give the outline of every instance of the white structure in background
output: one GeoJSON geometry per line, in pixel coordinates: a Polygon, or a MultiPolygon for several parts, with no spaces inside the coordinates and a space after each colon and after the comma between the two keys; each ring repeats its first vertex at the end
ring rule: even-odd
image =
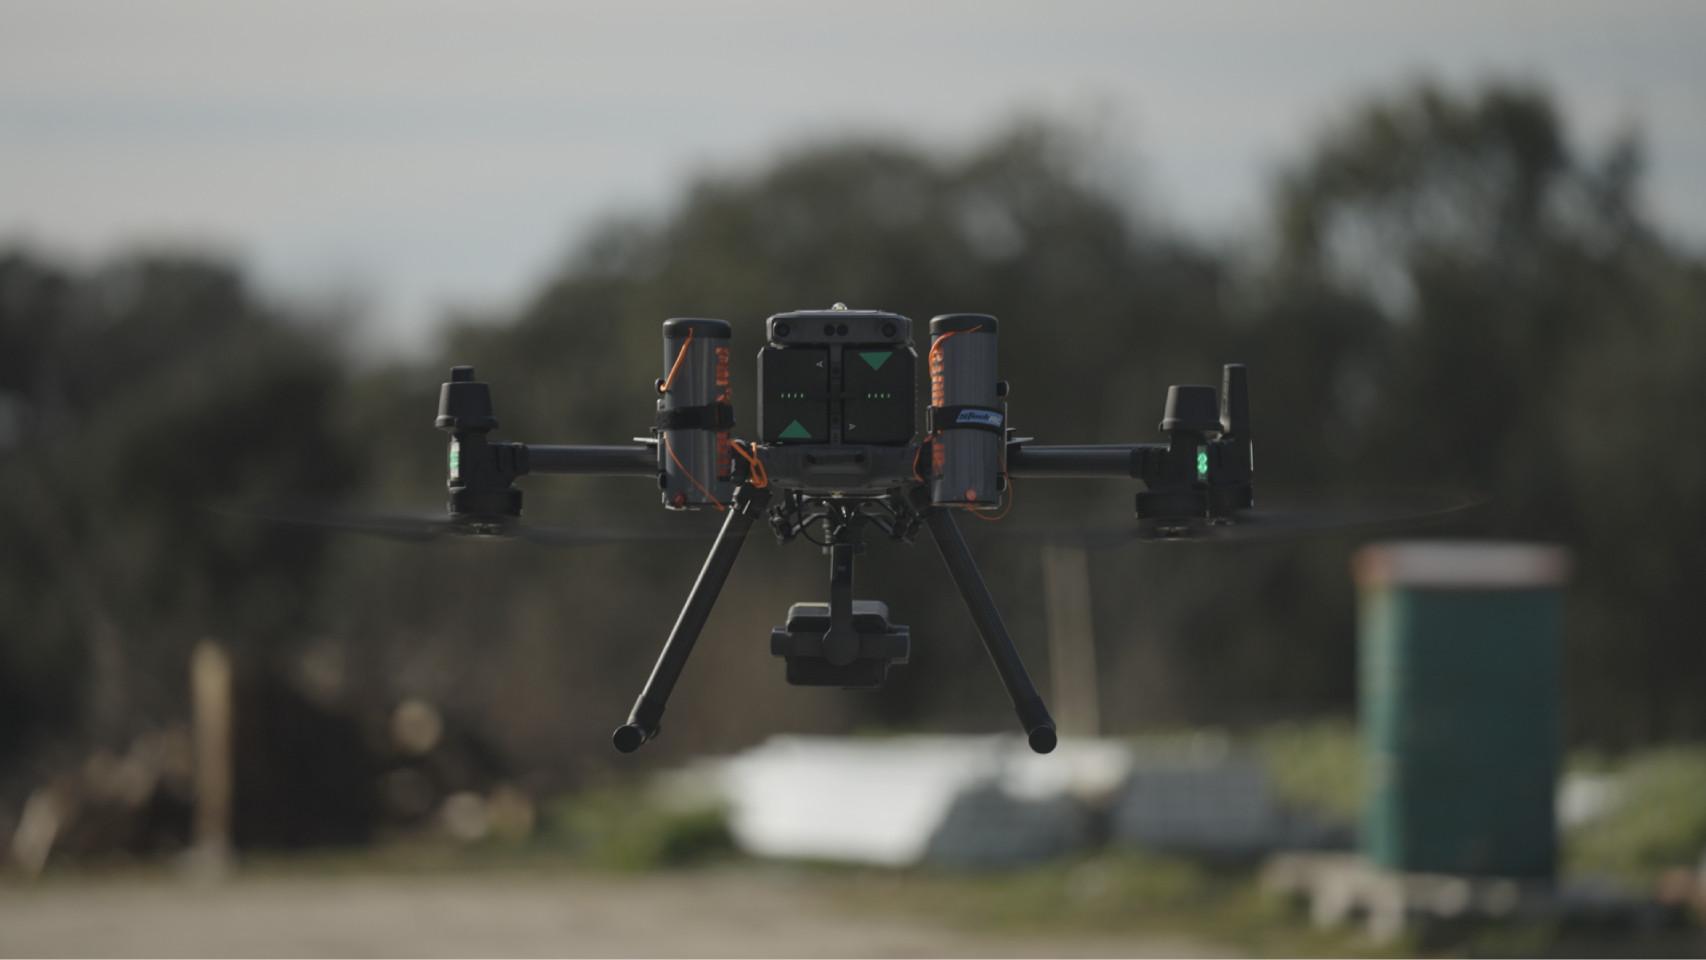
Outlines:
{"type": "MultiPolygon", "coordinates": [[[[688,779],[713,788],[729,808],[731,832],[742,849],[755,856],[904,866],[923,862],[954,867],[994,867],[1037,862],[1078,852],[1102,843],[1214,857],[1253,857],[1284,849],[1349,845],[1349,829],[1288,808],[1276,795],[1263,764],[1216,733],[1200,733],[1135,740],[1065,739],[1050,756],[1032,754],[1021,738],[1008,736],[863,738],[782,735],[733,758],[701,766],[688,779]]],[[[690,784],[677,781],[670,792],[680,796],[690,784]]]]}
{"type": "Polygon", "coordinates": [[[1286,805],[1277,794],[1265,765],[1254,755],[1233,749],[1226,737],[1200,733],[1184,738],[1134,746],[1131,773],[1119,792],[1110,814],[1109,837],[1115,845],[1222,858],[1258,857],[1281,849],[1308,849],[1348,845],[1349,831],[1286,805]]]}
{"type": "Polygon", "coordinates": [[[1615,811],[1623,799],[1624,791],[1615,775],[1568,772],[1560,780],[1556,800],[1557,817],[1560,828],[1568,830],[1580,827],[1615,811]]]}
{"type": "MultiPolygon", "coordinates": [[[[1051,755],[1035,755],[1018,736],[921,736],[882,738],[779,736],[730,759],[702,761],[658,781],[662,798],[691,807],[722,801],[729,808],[731,832],[741,848],[754,856],[905,866],[924,862],[955,867],[994,867],[1043,861],[1103,844],[1213,858],[1251,859],[1282,851],[1350,848],[1353,825],[1289,805],[1278,794],[1263,762],[1221,733],[1200,732],[1129,739],[1064,739],[1051,755]]],[[[1560,822],[1577,826],[1615,808],[1621,792],[1613,777],[1572,775],[1559,784],[1560,822]]]]}
{"type": "Polygon", "coordinates": [[[1031,754],[1021,738],[936,736],[875,739],[781,736],[723,763],[718,778],[730,808],[730,827],[741,848],[758,856],[902,865],[928,860],[971,866],[1040,859],[1068,852],[1086,843],[1090,803],[1107,797],[1129,776],[1130,751],[1121,743],[1063,740],[1052,755],[1031,754]]]}

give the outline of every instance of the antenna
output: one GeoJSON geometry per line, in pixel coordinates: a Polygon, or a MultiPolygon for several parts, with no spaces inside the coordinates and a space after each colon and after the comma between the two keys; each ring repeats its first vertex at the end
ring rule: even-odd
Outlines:
{"type": "Polygon", "coordinates": [[[1224,439],[1247,441],[1251,440],[1247,370],[1245,364],[1224,364],[1220,399],[1220,419],[1224,439]]]}

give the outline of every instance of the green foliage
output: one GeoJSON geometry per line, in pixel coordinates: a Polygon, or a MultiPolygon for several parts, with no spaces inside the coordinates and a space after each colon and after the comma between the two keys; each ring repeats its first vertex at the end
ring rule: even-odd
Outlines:
{"type": "Polygon", "coordinates": [[[1679,746],[1639,752],[1626,761],[1610,766],[1618,794],[1617,804],[1604,815],[1583,825],[1566,838],[1566,858],[1571,869],[1589,875],[1610,875],[1648,886],[1661,871],[1672,868],[1698,868],[1706,856],[1706,748],[1679,746]]]}
{"type": "Polygon", "coordinates": [[[1335,719],[1285,723],[1264,727],[1254,737],[1254,748],[1265,764],[1279,797],[1288,804],[1334,816],[1346,822],[1355,822],[1360,813],[1365,789],[1364,758],[1362,743],[1355,725],[1351,721],[1335,719]]]}
{"type": "MultiPolygon", "coordinates": [[[[1631,752],[1612,759],[1582,752],[1571,756],[1568,767],[1572,773],[1605,776],[1618,799],[1604,814],[1568,832],[1563,838],[1566,871],[1577,876],[1615,877],[1645,889],[1666,869],[1697,867],[1706,855],[1706,747],[1668,746],[1631,752]]],[[[1264,761],[1281,798],[1292,805],[1326,813],[1353,824],[1360,815],[1365,776],[1362,747],[1355,725],[1345,720],[1324,720],[1302,723],[1285,723],[1263,727],[1253,735],[1252,744],[1264,761]]]]}
{"type": "Polygon", "coordinates": [[[732,856],[734,848],[725,810],[713,805],[674,806],[649,793],[633,788],[605,788],[566,796],[548,809],[542,832],[545,843],[562,848],[580,861],[600,868],[634,871],[687,866],[732,856]]]}

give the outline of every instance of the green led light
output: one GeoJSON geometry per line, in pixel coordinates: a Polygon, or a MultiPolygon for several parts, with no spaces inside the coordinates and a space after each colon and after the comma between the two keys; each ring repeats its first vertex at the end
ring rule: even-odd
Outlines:
{"type": "Polygon", "coordinates": [[[453,441],[449,444],[448,465],[450,474],[454,477],[458,476],[459,466],[459,442],[453,441]]]}
{"type": "Polygon", "coordinates": [[[1206,447],[1199,447],[1196,456],[1196,467],[1199,480],[1207,478],[1209,467],[1209,461],[1208,452],[1206,447]]]}

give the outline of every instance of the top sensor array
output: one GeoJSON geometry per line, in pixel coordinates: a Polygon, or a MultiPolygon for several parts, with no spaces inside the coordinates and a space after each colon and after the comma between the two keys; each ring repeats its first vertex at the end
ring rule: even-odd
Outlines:
{"type": "Polygon", "coordinates": [[[901,445],[911,442],[916,432],[915,401],[916,356],[911,343],[910,319],[884,311],[832,310],[776,314],[767,321],[768,342],[759,355],[759,441],[771,444],[814,444],[901,445]]]}

